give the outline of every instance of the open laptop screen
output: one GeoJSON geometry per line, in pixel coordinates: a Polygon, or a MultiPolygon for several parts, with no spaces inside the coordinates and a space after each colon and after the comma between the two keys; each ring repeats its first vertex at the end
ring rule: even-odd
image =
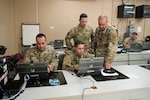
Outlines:
{"type": "Polygon", "coordinates": [[[128,52],[141,52],[142,50],[142,45],[139,43],[132,43],[130,49],[129,48],[128,52]]]}
{"type": "Polygon", "coordinates": [[[33,81],[39,82],[44,80],[48,80],[49,79],[49,75],[47,71],[48,64],[45,62],[38,62],[36,63],[18,63],[17,66],[17,71],[19,74],[21,80],[23,81],[25,79],[23,79],[26,74],[28,74],[30,78],[31,79],[27,82],[29,83],[36,83],[33,81]]]}
{"type": "Polygon", "coordinates": [[[143,42],[142,46],[142,50],[150,50],[150,41],[146,41],[148,42],[143,42]]]}
{"type": "Polygon", "coordinates": [[[96,73],[100,73],[100,71],[103,67],[104,59],[104,57],[95,57],[91,58],[81,58],[79,61],[79,68],[77,74],[78,76],[83,75],[91,74],[96,73]]]}
{"type": "Polygon", "coordinates": [[[17,63],[17,71],[20,73],[30,73],[28,74],[36,73],[47,72],[47,70],[48,64],[45,62],[37,62],[35,63],[17,63]]]}

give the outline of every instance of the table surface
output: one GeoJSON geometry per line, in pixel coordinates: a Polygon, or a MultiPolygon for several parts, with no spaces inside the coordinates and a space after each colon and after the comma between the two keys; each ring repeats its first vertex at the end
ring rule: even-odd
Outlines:
{"type": "Polygon", "coordinates": [[[18,97],[17,96],[16,100],[30,100],[37,99],[56,98],[73,96],[81,96],[84,88],[90,88],[93,84],[98,88],[96,89],[87,89],[85,93],[86,94],[102,94],[117,93],[128,91],[135,91],[143,89],[150,89],[150,77],[149,79],[150,74],[150,70],[143,68],[137,65],[123,65],[121,66],[113,66],[116,70],[129,77],[129,79],[110,80],[108,81],[96,81],[90,76],[86,76],[81,78],[76,76],[73,72],[65,71],[67,70],[62,70],[63,73],[67,82],[67,84],[66,85],[54,86],[35,87],[31,88],[26,88],[24,92],[18,97]]]}

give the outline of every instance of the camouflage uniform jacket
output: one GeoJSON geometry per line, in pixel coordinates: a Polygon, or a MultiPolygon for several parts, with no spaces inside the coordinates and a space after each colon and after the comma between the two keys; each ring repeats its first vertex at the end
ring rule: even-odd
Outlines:
{"type": "Polygon", "coordinates": [[[130,49],[131,43],[137,43],[137,40],[132,40],[131,37],[126,38],[123,42],[123,45],[125,49],[130,49]]]}
{"type": "Polygon", "coordinates": [[[116,30],[111,25],[107,25],[106,29],[102,31],[101,31],[99,27],[97,27],[95,32],[94,43],[95,41],[97,45],[96,52],[96,56],[99,57],[104,57],[105,61],[105,62],[112,63],[113,60],[116,54],[118,45],[118,38],[116,30]]]}
{"type": "Polygon", "coordinates": [[[82,55],[81,56],[80,58],[77,54],[76,54],[74,50],[70,51],[72,52],[67,52],[64,58],[62,66],[62,69],[66,70],[70,70],[73,71],[74,70],[74,66],[77,64],[79,64],[79,59],[82,58],[88,58],[92,57],[92,55],[86,52],[82,55]]]}
{"type": "Polygon", "coordinates": [[[89,51],[89,50],[91,46],[90,47],[91,43],[91,38],[93,37],[94,33],[93,29],[89,26],[84,27],[84,28],[79,25],[75,27],[70,30],[67,34],[65,38],[66,45],[69,50],[70,50],[74,47],[73,46],[71,42],[71,40],[72,38],[75,43],[76,40],[80,40],[84,42],[85,46],[85,50],[88,51],[89,51]]]}
{"type": "Polygon", "coordinates": [[[59,59],[58,61],[58,57],[57,59],[56,54],[54,48],[49,45],[47,45],[45,50],[43,51],[39,51],[36,46],[31,48],[27,50],[24,56],[24,57],[23,61],[26,62],[32,62],[30,61],[37,62],[46,62],[51,66],[50,70],[53,71],[57,69],[59,59]]]}

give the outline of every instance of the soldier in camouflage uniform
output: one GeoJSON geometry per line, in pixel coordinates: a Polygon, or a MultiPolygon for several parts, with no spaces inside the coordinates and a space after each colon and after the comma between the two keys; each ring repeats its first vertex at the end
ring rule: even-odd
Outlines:
{"type": "Polygon", "coordinates": [[[117,51],[118,39],[116,38],[118,38],[116,29],[111,25],[108,24],[108,21],[107,16],[99,16],[98,21],[99,27],[97,27],[95,31],[94,44],[95,47],[93,47],[95,50],[95,56],[98,57],[104,57],[104,64],[105,68],[110,69],[111,67],[111,63],[112,63],[117,51]]]}
{"type": "Polygon", "coordinates": [[[76,41],[75,42],[74,48],[71,52],[67,52],[67,53],[64,58],[63,62],[62,69],[66,70],[77,71],[79,66],[78,67],[79,61],[79,59],[82,58],[88,58],[92,57],[92,55],[88,53],[84,50],[84,43],[82,41],[78,40],[76,41]]]}
{"type": "Polygon", "coordinates": [[[91,42],[93,39],[92,38],[94,33],[92,28],[90,26],[86,25],[87,23],[87,15],[83,13],[83,14],[80,15],[79,23],[80,21],[79,25],[71,29],[67,34],[65,38],[65,42],[67,47],[67,49],[71,50],[73,47],[72,42],[71,44],[71,39],[73,39],[74,43],[77,39],[78,40],[84,41],[85,46],[85,50],[89,52],[90,52],[91,48],[91,42]]]}
{"type": "Polygon", "coordinates": [[[138,42],[137,39],[137,35],[139,35],[135,32],[133,32],[131,36],[131,37],[126,38],[123,42],[124,49],[130,49],[131,43],[137,43],[138,42]]]}
{"type": "Polygon", "coordinates": [[[37,45],[27,50],[24,56],[23,62],[24,61],[25,62],[47,62],[49,64],[48,67],[48,72],[56,70],[58,65],[58,57],[57,59],[56,54],[54,48],[49,45],[47,45],[46,36],[43,34],[38,34],[36,37],[36,39],[37,45]]]}

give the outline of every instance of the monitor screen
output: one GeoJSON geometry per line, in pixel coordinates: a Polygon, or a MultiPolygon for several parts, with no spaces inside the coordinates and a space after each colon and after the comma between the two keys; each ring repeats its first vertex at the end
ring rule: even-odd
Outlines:
{"type": "Polygon", "coordinates": [[[96,73],[100,73],[100,71],[103,67],[104,59],[104,57],[94,57],[92,58],[80,58],[79,63],[79,68],[77,74],[78,75],[89,74],[96,73]]]}
{"type": "Polygon", "coordinates": [[[26,74],[29,75],[30,78],[27,85],[29,84],[30,85],[36,85],[34,86],[38,85],[42,85],[41,84],[44,80],[48,80],[49,79],[49,75],[47,71],[48,64],[45,62],[39,62],[35,63],[17,63],[17,72],[19,73],[20,79],[20,80],[24,81],[24,77],[26,74]]]}
{"type": "Polygon", "coordinates": [[[150,41],[145,41],[147,42],[144,41],[142,45],[142,50],[150,50],[150,41]]]}

